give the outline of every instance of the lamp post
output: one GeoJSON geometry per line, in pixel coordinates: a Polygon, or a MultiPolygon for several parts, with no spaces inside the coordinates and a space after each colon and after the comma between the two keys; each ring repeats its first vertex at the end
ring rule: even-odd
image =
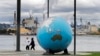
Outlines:
{"type": "Polygon", "coordinates": [[[16,51],[20,51],[20,16],[21,4],[21,0],[17,0],[17,32],[16,45],[16,51]]]}
{"type": "Polygon", "coordinates": [[[76,0],[74,0],[74,56],[76,55],[76,0]]]}
{"type": "Polygon", "coordinates": [[[47,0],[47,18],[49,18],[49,0],[47,0]]]}

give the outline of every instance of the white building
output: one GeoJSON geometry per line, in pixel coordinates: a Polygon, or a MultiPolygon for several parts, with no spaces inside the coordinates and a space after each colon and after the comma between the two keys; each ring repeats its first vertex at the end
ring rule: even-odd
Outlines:
{"type": "Polygon", "coordinates": [[[22,23],[23,27],[31,28],[35,28],[36,26],[35,21],[34,23],[34,18],[30,17],[31,18],[27,18],[23,19],[22,23]]]}

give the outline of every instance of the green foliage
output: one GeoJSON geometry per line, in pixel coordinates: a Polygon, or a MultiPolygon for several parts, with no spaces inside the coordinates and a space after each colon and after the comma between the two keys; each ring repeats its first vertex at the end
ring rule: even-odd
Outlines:
{"type": "Polygon", "coordinates": [[[12,33],[16,34],[16,30],[8,30],[8,34],[12,33]]]}
{"type": "Polygon", "coordinates": [[[80,55],[83,56],[100,56],[100,52],[88,52],[92,54],[88,55],[80,55]]]}
{"type": "Polygon", "coordinates": [[[1,30],[0,29],[0,34],[7,34],[7,30],[5,29],[1,30]]]}
{"type": "Polygon", "coordinates": [[[98,28],[98,32],[100,32],[100,28],[98,28]]]}
{"type": "Polygon", "coordinates": [[[16,30],[8,30],[8,31],[5,29],[1,30],[0,29],[0,34],[8,34],[12,33],[16,34],[16,30]]]}

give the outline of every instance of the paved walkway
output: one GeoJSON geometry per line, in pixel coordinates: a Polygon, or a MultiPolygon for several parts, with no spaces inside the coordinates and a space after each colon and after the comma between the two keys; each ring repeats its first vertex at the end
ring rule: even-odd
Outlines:
{"type": "MultiPolygon", "coordinates": [[[[0,56],[51,56],[51,55],[41,55],[45,52],[43,51],[22,51],[18,52],[14,51],[0,51],[0,56]]],[[[63,52],[59,52],[61,53],[58,53],[54,55],[52,55],[53,56],[74,56],[72,53],[73,52],[69,52],[73,55],[59,55],[63,52]]],[[[76,56],[87,55],[92,53],[86,53],[82,52],[84,53],[80,52],[82,53],[77,53],[77,55],[76,56]]]]}

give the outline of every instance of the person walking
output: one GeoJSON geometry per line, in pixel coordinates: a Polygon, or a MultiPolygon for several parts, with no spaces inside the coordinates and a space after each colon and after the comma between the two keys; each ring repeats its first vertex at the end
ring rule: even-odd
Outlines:
{"type": "Polygon", "coordinates": [[[30,47],[31,45],[31,51],[32,49],[35,50],[35,47],[34,38],[31,38],[30,47]]]}
{"type": "Polygon", "coordinates": [[[29,50],[29,46],[30,42],[28,36],[26,39],[26,50],[29,50]]]}

